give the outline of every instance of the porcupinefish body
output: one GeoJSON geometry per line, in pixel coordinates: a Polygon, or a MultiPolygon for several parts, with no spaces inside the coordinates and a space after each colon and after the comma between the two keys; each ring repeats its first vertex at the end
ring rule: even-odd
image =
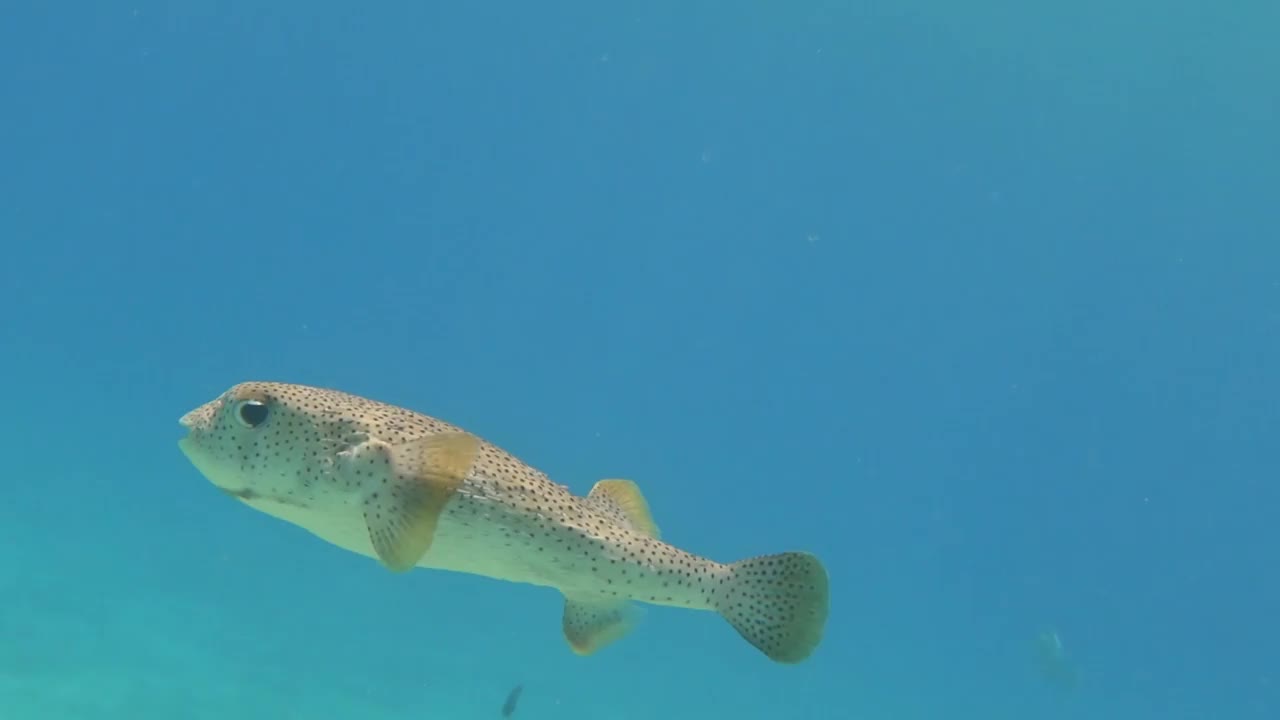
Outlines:
{"type": "Polygon", "coordinates": [[[255,509],[305,529],[333,545],[374,559],[397,573],[416,567],[464,572],[509,581],[557,588],[564,596],[563,633],[574,652],[588,655],[624,635],[632,627],[631,601],[718,612],[753,646],[777,662],[794,663],[806,659],[820,642],[828,612],[828,577],[820,561],[810,553],[788,552],[722,564],[689,553],[661,541],[646,502],[634,482],[618,479],[599,480],[585,497],[576,495],[500,448],[463,429],[420,413],[333,390],[281,383],[243,382],[180,418],[189,433],[178,444],[192,463],[211,483],[255,509]]]}

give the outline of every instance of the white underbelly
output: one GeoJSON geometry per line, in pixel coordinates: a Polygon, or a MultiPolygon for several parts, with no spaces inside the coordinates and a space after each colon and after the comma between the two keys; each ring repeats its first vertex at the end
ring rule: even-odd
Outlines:
{"type": "MultiPolygon", "coordinates": [[[[534,556],[509,542],[498,523],[475,518],[466,525],[458,523],[447,513],[440,518],[431,547],[415,567],[470,573],[508,581],[559,587],[558,573],[548,572],[547,563],[530,562],[534,556]]],[[[377,560],[360,505],[353,500],[331,502],[322,510],[257,498],[243,501],[264,513],[304,529],[333,545],[369,558],[377,560]]]]}

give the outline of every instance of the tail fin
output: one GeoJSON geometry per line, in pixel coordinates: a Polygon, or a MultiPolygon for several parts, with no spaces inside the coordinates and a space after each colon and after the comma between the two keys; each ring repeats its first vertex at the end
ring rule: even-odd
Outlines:
{"type": "Polygon", "coordinates": [[[726,589],[716,608],[741,636],[771,659],[780,663],[798,663],[809,656],[821,640],[829,608],[828,576],[821,562],[810,553],[788,552],[749,559],[730,564],[731,574],[726,589]]]}

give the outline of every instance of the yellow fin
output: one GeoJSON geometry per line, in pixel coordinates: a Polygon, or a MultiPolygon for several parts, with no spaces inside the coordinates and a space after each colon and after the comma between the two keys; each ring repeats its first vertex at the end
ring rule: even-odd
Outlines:
{"type": "Polygon", "coordinates": [[[392,571],[403,572],[415,566],[429,549],[445,505],[463,483],[479,453],[480,441],[474,436],[460,431],[431,435],[396,446],[382,445],[376,449],[386,463],[380,471],[391,473],[386,483],[370,492],[364,499],[364,515],[373,547],[383,565],[392,571]]]}
{"type": "Polygon", "coordinates": [[[602,479],[595,484],[587,497],[608,512],[615,514],[628,526],[637,532],[656,539],[660,537],[660,530],[652,518],[648,504],[635,482],[622,479],[602,479]]]}
{"type": "Polygon", "coordinates": [[[565,637],[573,651],[579,655],[590,655],[627,634],[635,624],[638,617],[633,604],[625,600],[601,599],[573,599],[566,597],[563,618],[563,629],[565,637]]]}

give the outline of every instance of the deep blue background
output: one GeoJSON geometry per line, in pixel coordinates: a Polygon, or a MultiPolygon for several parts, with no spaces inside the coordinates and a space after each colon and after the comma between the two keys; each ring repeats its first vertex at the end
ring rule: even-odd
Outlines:
{"type": "Polygon", "coordinates": [[[526,684],[519,718],[1275,718],[1280,706],[1276,429],[1280,426],[1280,92],[1276,2],[1071,2],[1049,10],[1011,2],[274,3],[206,2],[13,3],[0,22],[0,365],[5,383],[6,502],[0,509],[0,717],[248,717],[493,717],[510,685],[526,684]],[[831,570],[833,602],[827,640],[808,664],[771,666],[714,616],[653,608],[633,635],[590,660],[572,657],[559,634],[560,598],[546,591],[449,574],[394,575],[224,499],[177,452],[178,416],[244,378],[331,385],[444,417],[497,442],[581,493],[599,476],[637,479],[669,541],[722,561],[793,548],[819,552],[831,570]],[[1082,674],[1074,693],[1046,685],[1035,669],[1035,637],[1055,627],[1082,674]]]}

